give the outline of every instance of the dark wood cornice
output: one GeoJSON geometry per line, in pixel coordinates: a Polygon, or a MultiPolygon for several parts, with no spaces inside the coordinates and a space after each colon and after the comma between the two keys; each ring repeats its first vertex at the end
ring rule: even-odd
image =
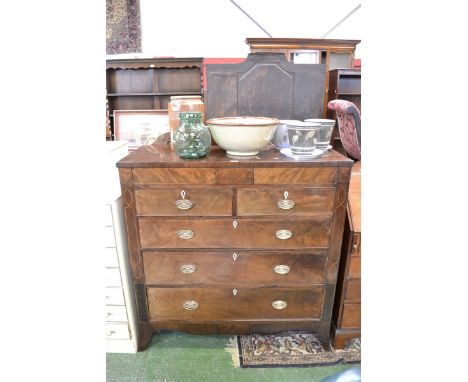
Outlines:
{"type": "Polygon", "coordinates": [[[174,68],[197,67],[202,68],[203,58],[198,57],[196,58],[153,58],[131,59],[110,59],[106,60],[106,69],[137,69],[160,68],[174,68]]]}

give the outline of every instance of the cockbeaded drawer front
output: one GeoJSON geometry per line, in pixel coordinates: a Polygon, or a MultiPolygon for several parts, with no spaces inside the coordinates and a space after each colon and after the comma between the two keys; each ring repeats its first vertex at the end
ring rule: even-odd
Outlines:
{"type": "Polygon", "coordinates": [[[137,215],[142,216],[232,216],[232,206],[233,190],[228,188],[210,189],[173,188],[175,189],[135,189],[136,209],[137,215]]]}
{"type": "Polygon", "coordinates": [[[195,287],[185,288],[159,288],[147,287],[147,293],[150,318],[161,320],[199,320],[203,321],[265,319],[299,318],[320,319],[322,310],[324,291],[322,285],[303,288],[296,287],[292,288],[281,287],[275,288],[235,288],[215,287],[199,288],[195,287]]]}
{"type": "Polygon", "coordinates": [[[186,252],[155,252],[143,251],[143,258],[146,285],[193,285],[197,284],[238,285],[291,285],[322,284],[324,280],[324,273],[326,262],[326,253],[322,252],[308,253],[286,253],[276,252],[222,251],[210,252],[206,251],[186,252]]]}
{"type": "Polygon", "coordinates": [[[239,188],[237,191],[237,214],[240,216],[283,215],[288,216],[307,216],[313,214],[332,214],[335,194],[335,188],[331,187],[317,188],[293,188],[285,186],[281,188],[239,188]]]}
{"type": "Polygon", "coordinates": [[[319,216],[306,219],[180,219],[139,218],[140,241],[142,248],[233,248],[298,249],[322,247],[323,248],[329,245],[332,217],[328,216],[319,216]]]}

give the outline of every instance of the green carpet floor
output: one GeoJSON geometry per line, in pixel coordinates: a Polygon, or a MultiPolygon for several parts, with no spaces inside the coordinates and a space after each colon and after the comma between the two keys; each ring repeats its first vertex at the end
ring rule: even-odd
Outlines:
{"type": "Polygon", "coordinates": [[[134,354],[107,354],[107,382],[210,382],[240,382],[245,381],[264,382],[293,382],[297,381],[318,382],[330,375],[353,366],[345,365],[304,368],[272,368],[242,369],[233,367],[231,356],[225,349],[229,341],[230,336],[201,336],[184,334],[176,332],[163,332],[153,335],[152,343],[145,351],[134,354]]]}

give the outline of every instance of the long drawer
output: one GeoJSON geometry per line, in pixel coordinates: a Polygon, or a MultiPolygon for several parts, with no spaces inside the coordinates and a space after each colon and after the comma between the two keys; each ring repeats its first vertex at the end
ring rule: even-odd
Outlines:
{"type": "Polygon", "coordinates": [[[237,212],[238,216],[271,215],[300,216],[307,216],[311,214],[331,214],[333,211],[335,192],[335,188],[331,187],[317,188],[239,188],[237,191],[237,212]]]}
{"type": "Polygon", "coordinates": [[[302,285],[307,284],[322,284],[324,280],[324,272],[326,261],[326,255],[307,253],[291,254],[266,252],[260,253],[239,251],[209,252],[149,252],[143,251],[143,261],[146,284],[187,285],[200,284],[237,285],[248,284],[252,285],[259,284],[265,285],[290,284],[302,285]]]}
{"type": "Polygon", "coordinates": [[[322,285],[299,288],[212,288],[159,288],[147,287],[147,294],[150,318],[160,320],[226,320],[295,318],[320,319],[323,305],[324,291],[322,285]]]}
{"type": "Polygon", "coordinates": [[[272,252],[249,252],[245,251],[201,252],[153,252],[143,251],[143,257],[145,280],[147,284],[162,285],[182,285],[205,284],[231,285],[294,284],[300,285],[309,284],[322,284],[324,280],[324,271],[326,263],[326,254],[299,253],[291,254],[272,252]]]}
{"type": "Polygon", "coordinates": [[[329,245],[332,218],[328,216],[319,216],[306,219],[235,219],[167,219],[139,218],[140,241],[143,249],[148,248],[243,248],[288,249],[325,247],[329,245]]]}
{"type": "Polygon", "coordinates": [[[136,209],[137,214],[141,216],[232,216],[232,203],[233,193],[232,189],[186,189],[178,188],[176,189],[139,189],[135,191],[136,209]]]}

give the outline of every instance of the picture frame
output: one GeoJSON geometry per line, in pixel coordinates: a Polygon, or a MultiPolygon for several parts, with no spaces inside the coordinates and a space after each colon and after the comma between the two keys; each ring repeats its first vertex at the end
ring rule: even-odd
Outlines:
{"type": "Polygon", "coordinates": [[[142,146],[152,144],[160,135],[170,132],[168,110],[155,110],[114,110],[114,134],[115,140],[123,141],[127,141],[129,151],[133,151],[142,146]]]}

